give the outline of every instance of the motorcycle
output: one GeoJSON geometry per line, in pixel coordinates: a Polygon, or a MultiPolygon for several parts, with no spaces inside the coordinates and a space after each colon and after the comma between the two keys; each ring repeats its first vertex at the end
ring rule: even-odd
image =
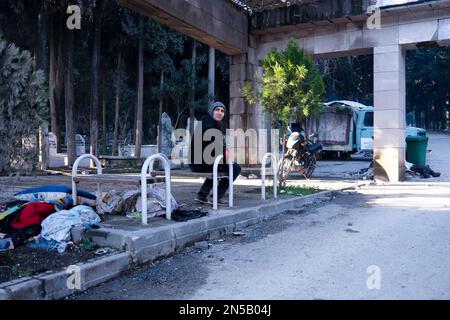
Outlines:
{"type": "Polygon", "coordinates": [[[316,143],[310,140],[316,137],[314,133],[307,140],[305,137],[305,133],[303,132],[292,132],[286,143],[286,149],[284,157],[280,160],[278,165],[279,179],[282,187],[285,187],[287,178],[291,172],[298,172],[307,179],[310,178],[314,171],[316,166],[317,158],[323,147],[320,143],[316,143]]]}

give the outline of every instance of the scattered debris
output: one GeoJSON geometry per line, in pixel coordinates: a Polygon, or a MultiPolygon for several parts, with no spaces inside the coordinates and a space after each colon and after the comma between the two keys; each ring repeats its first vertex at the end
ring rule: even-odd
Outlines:
{"type": "Polygon", "coordinates": [[[437,172],[435,172],[431,169],[429,165],[413,165],[410,167],[410,171],[411,171],[423,178],[427,179],[433,177],[440,177],[441,175],[441,173],[437,172]]]}
{"type": "Polygon", "coordinates": [[[374,176],[374,174],[373,161],[372,161],[369,166],[368,168],[361,169],[358,173],[352,174],[355,177],[364,180],[373,180],[374,176]]]}
{"type": "Polygon", "coordinates": [[[94,252],[96,255],[100,255],[107,254],[113,252],[113,249],[109,248],[110,247],[107,247],[98,249],[94,252]]]}

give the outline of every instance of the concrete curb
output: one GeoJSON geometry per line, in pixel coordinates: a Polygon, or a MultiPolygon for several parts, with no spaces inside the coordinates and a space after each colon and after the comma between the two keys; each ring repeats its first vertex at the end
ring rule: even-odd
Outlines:
{"type": "Polygon", "coordinates": [[[37,300],[60,299],[76,292],[83,291],[118,276],[122,272],[128,270],[132,265],[131,253],[125,252],[104,257],[94,260],[72,266],[68,266],[67,270],[56,272],[48,272],[32,277],[28,277],[6,282],[0,284],[0,300],[37,300]]]}
{"type": "Polygon", "coordinates": [[[53,299],[60,299],[74,293],[83,291],[114,278],[134,265],[148,262],[171,255],[182,249],[199,241],[219,239],[229,233],[261,222],[288,210],[328,200],[337,192],[347,189],[358,188],[369,183],[362,183],[351,187],[325,191],[316,194],[283,200],[278,199],[268,203],[249,208],[239,209],[232,212],[220,210],[212,215],[203,218],[175,224],[132,232],[103,228],[95,230],[75,230],[76,237],[80,239],[85,236],[90,237],[100,245],[126,250],[126,252],[107,256],[99,259],[71,266],[67,270],[56,272],[49,272],[32,277],[23,278],[0,284],[0,300],[53,299]]]}

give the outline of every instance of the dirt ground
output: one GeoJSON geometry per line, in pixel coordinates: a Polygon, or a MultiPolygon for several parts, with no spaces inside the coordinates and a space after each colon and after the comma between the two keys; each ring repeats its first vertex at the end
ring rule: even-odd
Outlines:
{"type": "Polygon", "coordinates": [[[99,257],[95,253],[98,248],[87,244],[85,247],[77,245],[73,245],[68,247],[64,253],[60,253],[55,249],[51,250],[33,249],[23,246],[10,251],[0,252],[0,283],[28,276],[33,276],[48,271],[54,271],[63,270],[69,266],[80,262],[99,257]]]}

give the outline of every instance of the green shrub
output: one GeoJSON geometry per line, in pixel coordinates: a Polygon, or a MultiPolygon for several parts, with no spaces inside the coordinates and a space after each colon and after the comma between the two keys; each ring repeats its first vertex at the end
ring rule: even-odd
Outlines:
{"type": "Polygon", "coordinates": [[[23,171],[32,171],[38,162],[37,138],[39,127],[47,116],[47,93],[44,85],[45,81],[43,72],[33,70],[31,54],[27,51],[21,50],[13,44],[8,44],[0,35],[0,135],[2,142],[0,146],[0,172],[23,171]]]}

